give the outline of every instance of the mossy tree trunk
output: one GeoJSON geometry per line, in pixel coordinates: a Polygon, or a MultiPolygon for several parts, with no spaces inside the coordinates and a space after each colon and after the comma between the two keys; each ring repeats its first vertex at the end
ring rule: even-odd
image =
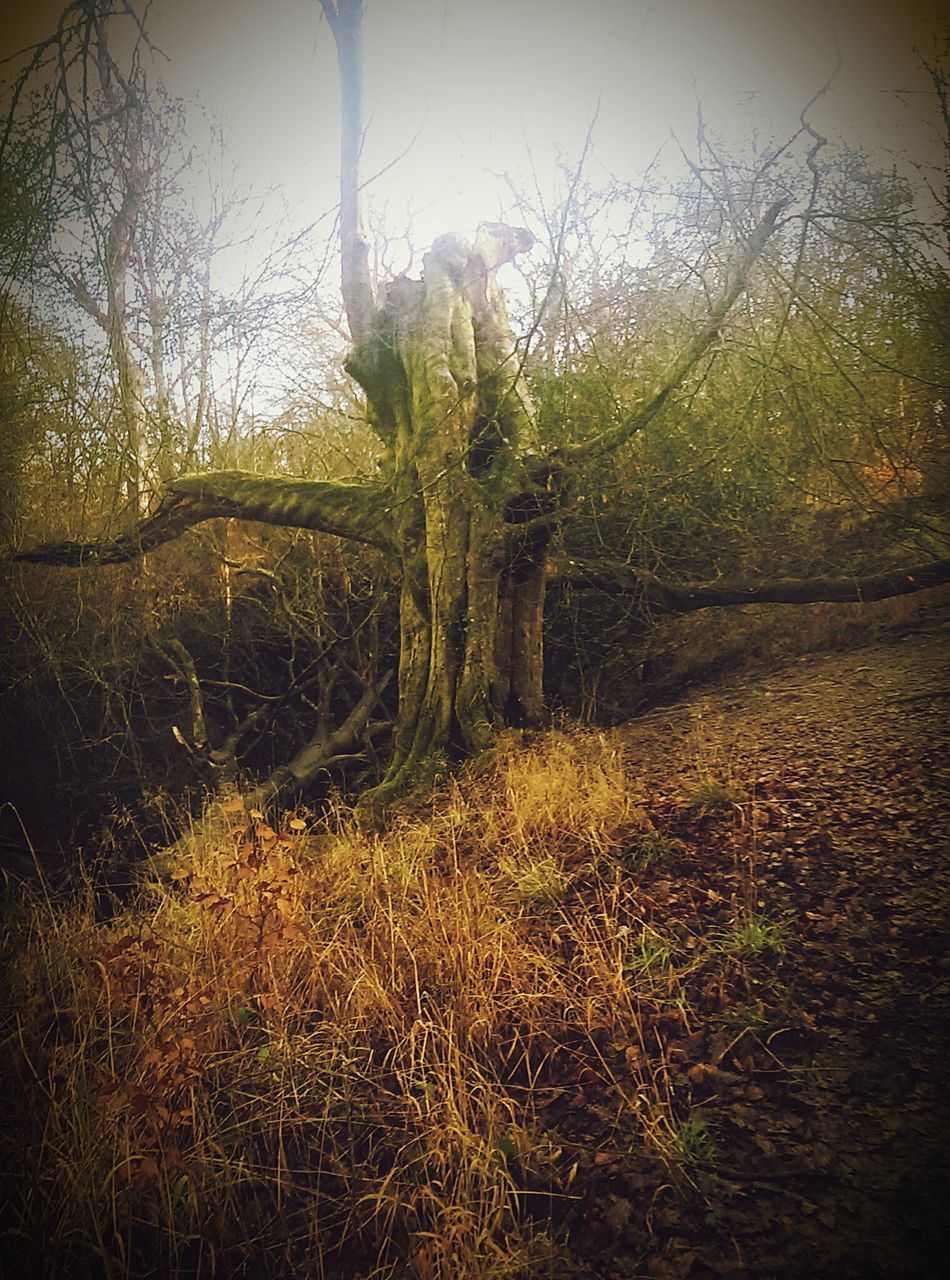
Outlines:
{"type": "Polygon", "coordinates": [[[426,256],[421,281],[394,280],[346,366],[366,393],[370,419],[386,446],[393,499],[390,512],[402,571],[399,727],[394,758],[382,791],[395,790],[432,772],[451,755],[482,749],[502,724],[536,725],[542,717],[542,627],[548,546],[566,496],[560,469],[541,458],[534,410],[524,382],[501,291],[494,280],[499,267],[531,244],[527,234],[498,224],[482,226],[473,246],[457,236],[442,236],[426,256]]]}
{"type": "MultiPolygon", "coordinates": [[[[760,601],[861,600],[915,591],[950,580],[950,560],[865,577],[706,585],[664,583],[630,565],[553,560],[552,543],[570,500],[568,477],[578,466],[618,448],[646,428],[717,340],[724,320],[745,288],[787,202],[772,204],[736,251],[720,295],[693,334],[632,412],[593,438],[542,454],[532,405],[496,272],[532,244],[529,233],[498,224],[483,224],[473,242],[443,235],[426,255],[420,280],[397,277],[377,298],[359,225],[357,160],[360,146],[360,0],[320,0],[337,45],[342,84],[341,213],[342,294],[354,347],[345,365],[365,394],[368,420],[384,446],[380,478],[353,485],[227,471],[180,477],[167,483],[161,506],[133,532],[108,542],[59,542],[19,552],[17,559],[64,565],[124,562],[210,518],[227,517],[319,530],[377,547],[397,562],[401,572],[399,711],[391,765],[371,800],[377,804],[436,773],[449,759],[484,749],[503,725],[533,726],[543,719],[542,634],[546,581],[555,576],[610,592],[633,593],[657,609],[675,612],[760,601]]],[[[287,772],[295,778],[311,767],[319,743],[309,745],[287,772]]]]}
{"type": "Polygon", "coordinates": [[[483,224],[473,245],[457,236],[442,236],[426,256],[421,280],[395,279],[377,303],[359,225],[358,160],[361,135],[361,0],[321,0],[336,43],[341,81],[341,257],[343,298],[354,348],[346,367],[365,392],[370,422],[384,443],[393,493],[392,520],[402,568],[399,722],[392,764],[380,791],[382,795],[430,775],[451,755],[482,749],[502,724],[538,724],[543,713],[541,648],[547,548],[564,496],[559,469],[541,459],[536,422],[495,272],[532,244],[530,234],[497,224],[483,224]]]}

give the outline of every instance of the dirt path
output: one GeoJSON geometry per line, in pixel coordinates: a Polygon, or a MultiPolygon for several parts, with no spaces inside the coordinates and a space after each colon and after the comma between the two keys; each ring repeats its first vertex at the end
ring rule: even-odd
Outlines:
{"type": "Polygon", "coordinates": [[[950,1139],[950,771],[947,664],[950,629],[939,617],[926,629],[839,655],[808,657],[770,676],[738,680],[632,723],[623,732],[660,832],[682,842],[679,862],[649,871],[640,884],[644,902],[668,928],[703,936],[738,913],[781,925],[780,944],[695,973],[688,1023],[659,1042],[678,1114],[698,1117],[713,1146],[697,1149],[685,1173],[696,1188],[693,1196],[661,1186],[643,1210],[644,1194],[657,1180],[636,1156],[590,1171],[585,1203],[572,1234],[587,1237],[589,1274],[601,1277],[752,1277],[756,1280],[921,1280],[943,1274],[950,1254],[948,1143],[950,1139]],[[726,791],[704,814],[696,796],[712,782],[726,791]]]}

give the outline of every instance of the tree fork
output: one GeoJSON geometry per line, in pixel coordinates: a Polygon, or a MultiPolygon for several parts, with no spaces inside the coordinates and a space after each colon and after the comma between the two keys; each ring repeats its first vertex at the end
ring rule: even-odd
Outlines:
{"type": "MultiPolygon", "coordinates": [[[[550,561],[552,540],[570,505],[570,467],[617,449],[650,424],[715,343],[779,224],[787,201],[773,203],[747,237],[705,318],[636,410],[598,436],[545,454],[496,272],[533,243],[528,231],[483,223],[473,244],[453,235],[441,236],[424,259],[421,280],[392,280],[377,302],[359,222],[359,154],[362,135],[360,33],[362,0],[320,0],[337,47],[341,84],[341,287],[353,347],[345,366],[366,394],[368,420],[386,450],[381,463],[386,482],[349,485],[222,472],[183,477],[169,483],[159,508],[132,533],[110,541],[54,543],[18,553],[17,559],[65,565],[122,563],[179,535],[195,523],[222,516],[319,530],[378,547],[401,569],[399,710],[390,769],[368,803],[382,803],[411,785],[428,780],[453,757],[481,750],[504,724],[532,725],[542,721],[542,624],[547,583],[553,578],[639,597],[648,609],[673,613],[736,604],[881,599],[950,581],[950,561],[852,578],[785,579],[763,583],[670,584],[623,564],[550,561]]],[[[318,740],[304,748],[287,777],[307,775],[324,746],[318,740]]]]}

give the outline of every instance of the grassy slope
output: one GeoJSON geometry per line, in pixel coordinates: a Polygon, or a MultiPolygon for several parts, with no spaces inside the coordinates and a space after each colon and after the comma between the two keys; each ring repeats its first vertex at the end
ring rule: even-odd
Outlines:
{"type": "MultiPolygon", "coordinates": [[[[105,918],[91,888],[62,905],[35,888],[8,895],[4,935],[5,1251],[20,1275],[413,1277],[419,1280],[825,1274],[813,1261],[816,1249],[836,1276],[925,1275],[892,1232],[869,1252],[843,1228],[852,1183],[873,1182],[877,1165],[847,1153],[840,1123],[860,1086],[842,1085],[864,1025],[894,1054],[910,1052],[885,1036],[872,978],[890,967],[889,991],[928,972],[938,944],[937,900],[913,900],[914,867],[933,875],[942,850],[925,838],[933,810],[934,669],[941,643],[935,636],[820,660],[665,710],[611,734],[570,730],[508,741],[429,801],[374,832],[343,814],[333,831],[293,818],[278,832],[237,802],[220,811],[172,874],[105,918]],[[893,901],[922,928],[919,967],[893,927],[893,901]],[[854,1178],[828,1189],[842,1159],[854,1178]]],[[[926,1066],[932,1028],[905,1020],[926,1066]]],[[[936,999],[926,980],[912,990],[915,1015],[936,999]]],[[[928,1128],[936,1100],[924,1091],[918,1108],[928,1128]]],[[[885,1123],[874,1109],[858,1125],[885,1123]]]]}

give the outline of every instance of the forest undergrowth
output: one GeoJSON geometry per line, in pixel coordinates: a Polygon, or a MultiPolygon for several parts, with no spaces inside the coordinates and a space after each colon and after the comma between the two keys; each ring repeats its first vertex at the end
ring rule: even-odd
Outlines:
{"type": "Polygon", "coordinates": [[[946,806],[946,628],[940,615],[911,633],[844,654],[805,658],[765,677],[744,677],[605,733],[571,727],[506,739],[428,799],[413,801],[377,829],[340,807],[328,820],[293,812],[274,825],[236,796],[216,807],[196,839],[180,842],[163,876],[107,901],[91,874],[55,896],[43,879],[7,885],[3,929],[3,1259],[11,1277],[317,1277],[338,1280],[482,1280],[757,1277],[923,1278],[945,1248],[948,1005],[946,806]]]}

